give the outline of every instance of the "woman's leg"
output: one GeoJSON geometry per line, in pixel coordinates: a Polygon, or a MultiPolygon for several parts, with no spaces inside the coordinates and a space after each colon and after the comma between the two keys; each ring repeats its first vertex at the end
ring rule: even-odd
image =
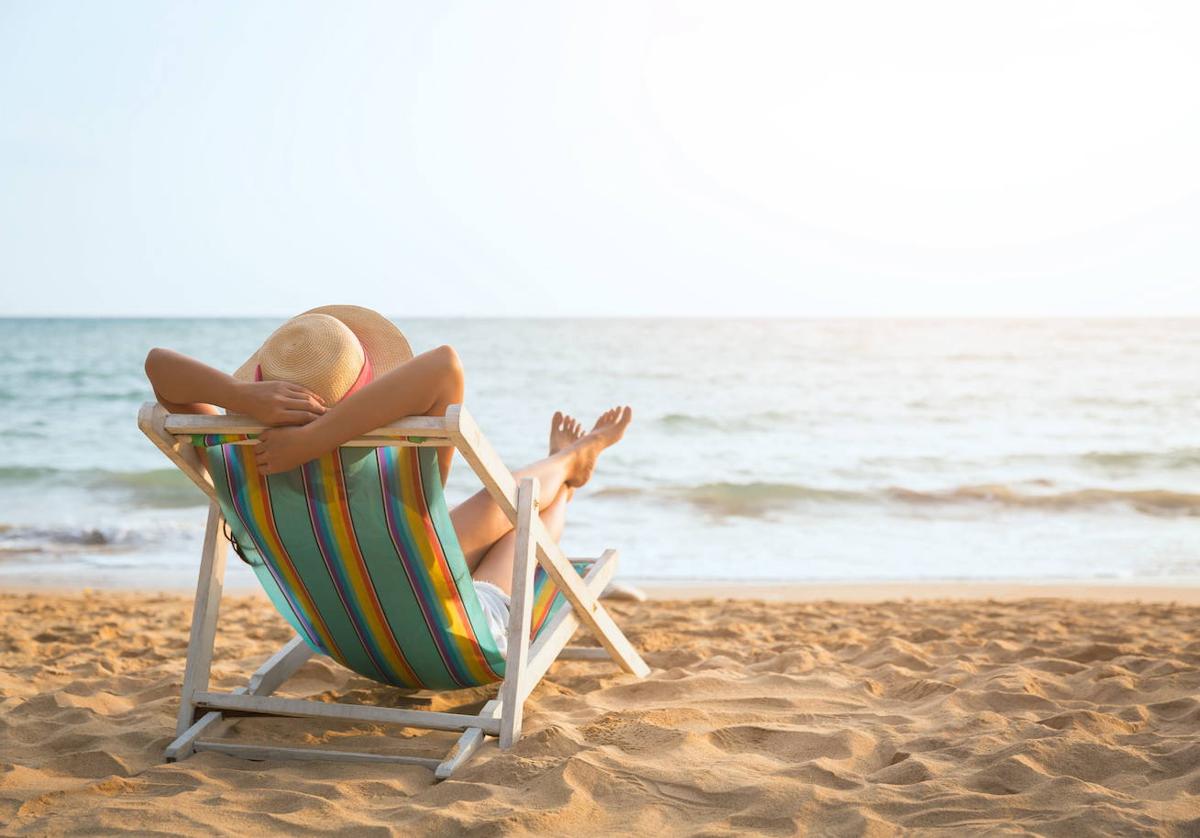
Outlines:
{"type": "MultiPolygon", "coordinates": [[[[543,459],[513,473],[518,482],[525,477],[537,477],[539,481],[539,506],[544,509],[556,500],[563,486],[574,488],[583,485],[590,477],[600,452],[621,439],[632,417],[631,409],[627,407],[612,409],[601,416],[588,434],[580,435],[578,426],[568,416],[566,438],[561,433],[556,437],[555,429],[563,429],[563,417],[556,413],[551,435],[552,451],[556,443],[565,446],[543,459]]],[[[451,517],[469,568],[473,574],[490,548],[513,529],[513,525],[484,489],[450,511],[451,517]]]]}
{"type": "MultiPolygon", "coordinates": [[[[473,575],[487,552],[500,540],[512,532],[513,525],[485,489],[481,490],[451,511],[451,516],[462,550],[473,575]]],[[[513,472],[518,484],[525,477],[536,477],[539,482],[539,506],[543,511],[556,502],[573,472],[575,460],[572,451],[563,451],[513,472]]]]}
{"type": "MultiPolygon", "coordinates": [[[[516,547],[515,531],[510,531],[487,550],[472,574],[475,581],[486,581],[496,585],[507,594],[511,594],[511,585],[516,547]]],[[[540,514],[542,522],[556,541],[560,539],[565,526],[567,504],[574,492],[571,487],[563,485],[550,504],[542,508],[540,514]]]]}

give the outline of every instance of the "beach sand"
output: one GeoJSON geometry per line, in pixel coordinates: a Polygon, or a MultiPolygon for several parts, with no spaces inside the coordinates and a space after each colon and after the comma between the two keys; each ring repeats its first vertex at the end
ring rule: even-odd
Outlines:
{"type": "MultiPolygon", "coordinates": [[[[1056,598],[825,601],[804,596],[730,600],[705,598],[692,589],[690,597],[611,605],[655,672],[643,682],[595,661],[557,663],[526,707],[525,738],[503,754],[492,741],[451,780],[437,785],[426,768],[333,763],[251,762],[205,752],[178,764],[163,764],[160,753],[172,737],[191,605],[182,595],[105,592],[0,594],[0,833],[310,833],[355,830],[355,834],[777,834],[884,835],[923,829],[1010,834],[1200,834],[1200,606],[1163,601],[1125,602],[1056,598]]],[[[232,689],[290,634],[261,597],[241,596],[225,601],[214,683],[232,689]]],[[[242,720],[229,735],[241,742],[268,737],[354,749],[389,748],[378,725],[331,728],[313,720],[242,720]]],[[[397,695],[320,658],[305,665],[283,693],[386,704],[397,695]]],[[[393,729],[396,750],[441,756],[456,736],[393,729]]],[[[481,703],[486,690],[438,699],[434,709],[481,703]]]]}

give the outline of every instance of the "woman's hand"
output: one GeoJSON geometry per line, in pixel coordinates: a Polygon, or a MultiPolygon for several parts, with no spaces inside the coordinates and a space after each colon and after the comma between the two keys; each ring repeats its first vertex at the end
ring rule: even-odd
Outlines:
{"type": "Polygon", "coordinates": [[[326,408],[319,396],[297,384],[281,381],[238,382],[237,412],[244,413],[267,425],[276,426],[307,424],[325,413],[326,408]]]}
{"type": "Polygon", "coordinates": [[[316,439],[310,427],[277,427],[263,432],[259,437],[254,449],[256,464],[261,474],[274,474],[288,471],[321,455],[330,446],[322,446],[316,439]]]}

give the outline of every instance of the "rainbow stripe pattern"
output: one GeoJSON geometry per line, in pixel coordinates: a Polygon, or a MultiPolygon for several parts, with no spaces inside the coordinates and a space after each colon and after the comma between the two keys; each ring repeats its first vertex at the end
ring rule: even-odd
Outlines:
{"type": "MultiPolygon", "coordinates": [[[[276,608],[315,651],[326,654],[356,672],[380,682],[415,689],[452,689],[493,683],[504,678],[505,666],[486,622],[446,506],[434,448],[341,448],[284,474],[259,474],[247,436],[196,436],[191,440],[206,461],[238,552],[250,564],[276,608]]],[[[531,637],[535,637],[565,600],[539,565],[536,571],[531,637]]]]}

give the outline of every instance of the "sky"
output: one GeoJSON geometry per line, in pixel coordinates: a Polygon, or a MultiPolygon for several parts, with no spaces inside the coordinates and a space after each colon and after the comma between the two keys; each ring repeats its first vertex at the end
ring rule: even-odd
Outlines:
{"type": "Polygon", "coordinates": [[[0,0],[0,315],[285,315],[325,303],[357,303],[397,316],[1089,316],[1200,315],[1200,3],[1090,2],[763,2],[325,3],[0,0]]]}

